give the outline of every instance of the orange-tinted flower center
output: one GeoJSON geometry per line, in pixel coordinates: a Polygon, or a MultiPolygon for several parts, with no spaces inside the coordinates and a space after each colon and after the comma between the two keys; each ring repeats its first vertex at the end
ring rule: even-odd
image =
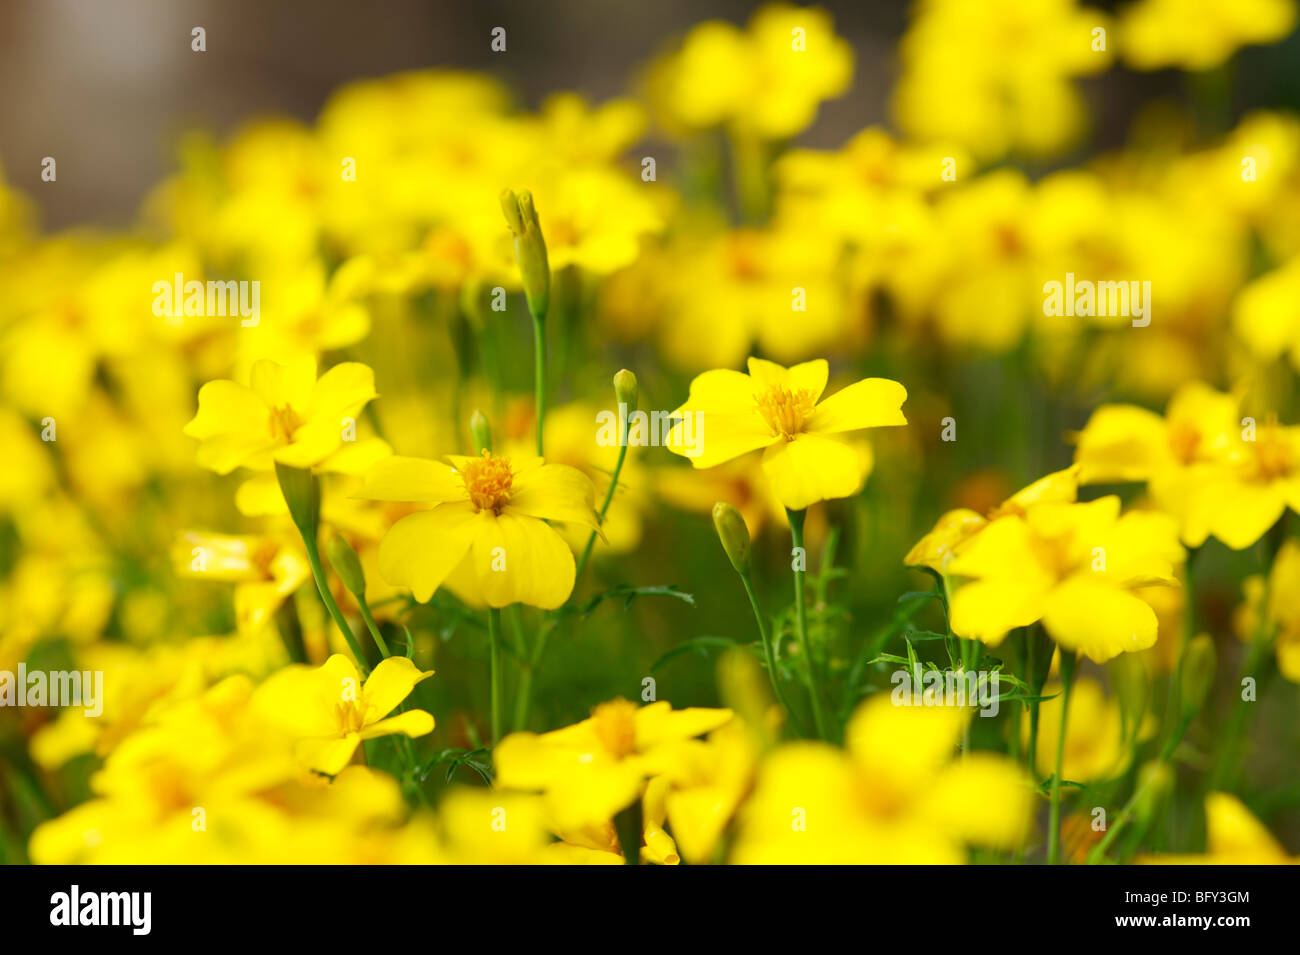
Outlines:
{"type": "Polygon", "coordinates": [[[814,393],[808,389],[791,390],[781,386],[773,385],[754,397],[759,411],[774,433],[782,435],[788,439],[800,432],[807,417],[812,411],[816,402],[814,393]]]}
{"type": "Polygon", "coordinates": [[[338,718],[341,730],[345,733],[351,733],[360,732],[364,725],[364,711],[357,701],[344,701],[338,705],[338,718]]]}
{"type": "Polygon", "coordinates": [[[302,419],[292,407],[287,404],[281,407],[272,410],[269,421],[269,430],[273,438],[291,441],[294,433],[302,424],[302,419]]]}
{"type": "Polygon", "coordinates": [[[593,731],[608,754],[620,760],[636,751],[636,718],[637,706],[626,700],[620,699],[597,705],[592,711],[592,721],[593,731]]]}
{"type": "Polygon", "coordinates": [[[470,500],[478,511],[491,510],[498,514],[509,500],[512,483],[512,475],[508,458],[495,457],[485,449],[480,458],[467,462],[461,470],[462,479],[470,500]]]}
{"type": "Polygon", "coordinates": [[[1197,452],[1202,436],[1200,432],[1194,425],[1180,421],[1170,422],[1168,434],[1170,449],[1177,460],[1184,464],[1189,464],[1195,461],[1197,452]]]}

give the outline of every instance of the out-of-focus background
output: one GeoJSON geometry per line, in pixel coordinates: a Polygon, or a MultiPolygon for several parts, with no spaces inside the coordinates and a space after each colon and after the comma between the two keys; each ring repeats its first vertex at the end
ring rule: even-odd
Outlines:
{"type": "MultiPolygon", "coordinates": [[[[198,127],[226,133],[252,114],[279,113],[312,120],[331,91],[349,80],[435,65],[488,70],[508,81],[531,106],[557,88],[580,91],[597,100],[625,92],[628,73],[694,24],[714,16],[741,24],[758,5],[740,0],[539,0],[435,0],[392,0],[371,4],[329,0],[6,0],[0,7],[0,157],[12,184],[37,199],[49,229],[85,222],[119,226],[130,221],[147,188],[172,168],[169,149],[179,132],[198,127]],[[57,184],[40,182],[40,160],[54,155],[61,171],[57,184]],[[490,30],[506,26],[509,46],[504,54],[490,51],[490,30]],[[191,52],[191,30],[200,25],[207,31],[207,52],[191,52]]],[[[897,72],[897,44],[906,27],[909,3],[904,0],[823,3],[857,54],[855,82],[850,95],[823,104],[817,121],[801,141],[832,148],[866,125],[888,121],[887,94],[897,72]]],[[[1118,69],[1083,83],[1096,120],[1095,141],[1106,147],[1120,143],[1136,105],[1178,90],[1178,74],[1133,74],[1118,69]]],[[[1285,68],[1300,56],[1300,37],[1281,45],[1243,50],[1236,105],[1300,103],[1300,74],[1285,68]]]]}

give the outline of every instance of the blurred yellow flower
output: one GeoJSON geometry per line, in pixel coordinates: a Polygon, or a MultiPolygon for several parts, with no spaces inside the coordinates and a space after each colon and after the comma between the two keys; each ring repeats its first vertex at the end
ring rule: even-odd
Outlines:
{"type": "Polygon", "coordinates": [[[1138,857],[1138,863],[1166,865],[1210,864],[1239,865],[1291,865],[1300,861],[1289,853],[1236,796],[1220,792],[1212,792],[1205,799],[1206,851],[1203,855],[1181,854],[1161,854],[1138,857]]]}
{"type": "Polygon", "coordinates": [[[952,759],[972,711],[955,707],[894,707],[887,694],[878,694],[859,706],[846,731],[846,752],[823,743],[803,742],[783,745],[762,761],[756,790],[741,811],[741,826],[731,861],[741,864],[952,864],[966,861],[966,845],[1005,849],[1019,848],[1030,828],[1034,798],[1030,779],[1008,757],[975,752],[962,759],[952,759]]]}
{"type": "Polygon", "coordinates": [[[276,672],[257,688],[251,704],[257,714],[295,739],[297,756],[310,768],[328,775],[336,775],[346,766],[363,741],[397,733],[414,738],[433,731],[434,717],[422,710],[410,710],[388,717],[421,681],[433,675],[433,671],[421,671],[406,657],[389,657],[381,661],[363,682],[353,662],[341,654],[334,654],[319,668],[294,664],[276,672]]]}
{"type": "Polygon", "coordinates": [[[1278,668],[1284,678],[1294,683],[1300,683],[1300,607],[1293,596],[1300,591],[1300,542],[1289,538],[1279,548],[1267,577],[1251,576],[1243,582],[1245,600],[1234,616],[1235,631],[1242,640],[1250,642],[1260,638],[1259,627],[1267,627],[1263,638],[1275,637],[1275,650],[1278,668]]]}
{"type": "Polygon", "coordinates": [[[1294,0],[1141,0],[1123,10],[1119,24],[1121,48],[1126,63],[1135,69],[1151,70],[1173,67],[1202,72],[1219,66],[1242,46],[1275,42],[1289,34],[1297,22],[1294,0]]]}
{"type": "MultiPolygon", "coordinates": [[[[1060,771],[1063,780],[1085,783],[1114,778],[1125,770],[1133,754],[1131,740],[1126,739],[1118,702],[1105,696],[1100,684],[1086,677],[1078,677],[1071,686],[1065,742],[1060,771]]],[[[1045,778],[1055,773],[1058,738],[1064,698],[1059,685],[1048,684],[1041,695],[1053,697],[1039,703],[1040,716],[1036,767],[1040,776],[1045,778]]],[[[1029,740],[1029,714],[1022,716],[1021,739],[1027,744],[1029,740]]]]}
{"type": "Polygon", "coordinates": [[[198,413],[185,427],[185,434],[199,439],[198,464],[223,475],[241,466],[265,471],[277,463],[297,468],[316,466],[342,447],[350,427],[355,434],[355,417],[375,395],[373,371],[361,363],[344,363],[333,367],[317,380],[315,358],[307,355],[282,365],[270,360],[257,361],[251,369],[249,386],[226,380],[210,381],[200,389],[198,413]]]}
{"type": "Polygon", "coordinates": [[[1156,642],[1157,619],[1150,606],[1132,593],[1134,588],[1155,583],[1176,584],[1175,565],[1184,560],[1174,521],[1162,513],[1133,511],[1121,516],[1119,497],[1108,496],[1089,503],[1042,503],[1024,514],[999,517],[957,549],[946,570],[950,576],[971,580],[958,586],[951,600],[952,632],[997,646],[1009,631],[1041,620],[1048,634],[1065,650],[1080,652],[1099,664],[1123,652],[1146,649],[1156,642]]]}

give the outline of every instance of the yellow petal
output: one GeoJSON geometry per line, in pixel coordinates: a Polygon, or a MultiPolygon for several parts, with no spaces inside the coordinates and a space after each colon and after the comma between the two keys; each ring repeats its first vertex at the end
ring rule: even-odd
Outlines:
{"type": "Polygon", "coordinates": [[[906,388],[896,381],[880,378],[870,378],[855,383],[839,391],[815,407],[805,426],[806,431],[828,434],[877,427],[906,425],[907,421],[900,408],[907,398],[906,388]]]}
{"type": "Polygon", "coordinates": [[[418,602],[426,602],[470,549],[478,516],[469,502],[441,504],[431,510],[408,515],[393,525],[383,539],[379,549],[379,564],[381,575],[391,585],[410,588],[418,602]]]}
{"type": "Polygon", "coordinates": [[[377,462],[366,472],[363,489],[355,496],[372,500],[439,503],[468,500],[462,477],[452,468],[437,461],[413,457],[393,456],[377,462]]]}
{"type": "Polygon", "coordinates": [[[503,607],[515,602],[546,609],[554,609],[564,603],[572,592],[575,580],[575,562],[572,552],[559,533],[542,521],[532,517],[518,516],[507,511],[497,516],[484,511],[476,525],[471,558],[484,601],[491,607],[503,607]]]}
{"type": "Polygon", "coordinates": [[[792,510],[801,510],[818,501],[852,496],[861,489],[867,468],[860,452],[844,441],[815,434],[801,433],[788,440],[779,440],[764,452],[763,467],[772,485],[773,491],[784,506],[792,510]]]}
{"type": "Polygon", "coordinates": [[[1157,619],[1150,606],[1130,592],[1088,571],[1070,577],[1046,596],[1042,622],[1052,638],[1066,650],[1077,650],[1096,663],[1103,663],[1121,653],[1147,649],[1156,643],[1157,619]]]}
{"type": "Polygon", "coordinates": [[[424,710],[410,710],[396,716],[364,726],[359,734],[361,739],[371,739],[392,734],[400,734],[413,738],[428,734],[434,729],[435,723],[433,716],[424,710]]]}
{"type": "Polygon", "coordinates": [[[392,711],[410,694],[415,685],[433,675],[434,671],[420,671],[411,660],[405,657],[388,657],[381,661],[366,679],[362,692],[367,722],[378,720],[392,711]]]}
{"type": "Polygon", "coordinates": [[[548,464],[520,472],[515,476],[506,512],[522,516],[581,525],[598,530],[594,505],[595,489],[590,479],[576,468],[555,464],[548,464]]]}

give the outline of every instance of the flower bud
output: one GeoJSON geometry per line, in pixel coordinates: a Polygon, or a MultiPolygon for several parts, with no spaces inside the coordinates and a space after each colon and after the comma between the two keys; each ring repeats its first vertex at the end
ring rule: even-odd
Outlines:
{"type": "Polygon", "coordinates": [[[291,517],[295,525],[306,540],[315,541],[319,517],[319,492],[315,477],[310,469],[290,467],[277,462],[275,468],[280,487],[291,517]]]}
{"type": "Polygon", "coordinates": [[[1180,694],[1182,715],[1183,719],[1189,719],[1197,713],[1203,705],[1214,680],[1216,668],[1216,652],[1212,638],[1207,634],[1201,634],[1192,639],[1185,648],[1180,679],[1180,694]]]}
{"type": "Polygon", "coordinates": [[[1134,806],[1134,815],[1145,828],[1154,819],[1174,785],[1174,772],[1170,764],[1163,760],[1153,760],[1141,766],[1138,772],[1136,786],[1137,797],[1134,806]]]}
{"type": "Polygon", "coordinates": [[[326,543],[326,553],[332,567],[349,592],[359,598],[363,598],[365,593],[365,576],[358,555],[346,539],[335,533],[326,543]]]}
{"type": "Polygon", "coordinates": [[[623,369],[616,373],[613,379],[613,385],[617,400],[621,405],[625,405],[628,411],[635,410],[638,398],[638,382],[635,374],[627,369],[623,369]]]}
{"type": "Polygon", "coordinates": [[[470,417],[470,430],[474,454],[479,455],[483,451],[492,451],[492,442],[490,426],[488,421],[481,411],[476,409],[470,417]]]}
{"type": "Polygon", "coordinates": [[[531,313],[538,321],[544,318],[548,309],[550,285],[550,274],[546,246],[531,195],[527,190],[517,194],[507,188],[501,193],[500,200],[507,223],[514,237],[514,247],[524,289],[531,313]]]}
{"type": "Polygon", "coordinates": [[[1132,739],[1136,734],[1144,716],[1149,702],[1150,683],[1145,663],[1138,654],[1124,652],[1110,662],[1109,668],[1112,681],[1119,704],[1125,740],[1132,739]]]}
{"type": "Polygon", "coordinates": [[[735,507],[719,501],[714,507],[712,513],[716,530],[725,552],[736,571],[742,575],[748,574],[750,569],[750,535],[743,518],[735,507]]]}

